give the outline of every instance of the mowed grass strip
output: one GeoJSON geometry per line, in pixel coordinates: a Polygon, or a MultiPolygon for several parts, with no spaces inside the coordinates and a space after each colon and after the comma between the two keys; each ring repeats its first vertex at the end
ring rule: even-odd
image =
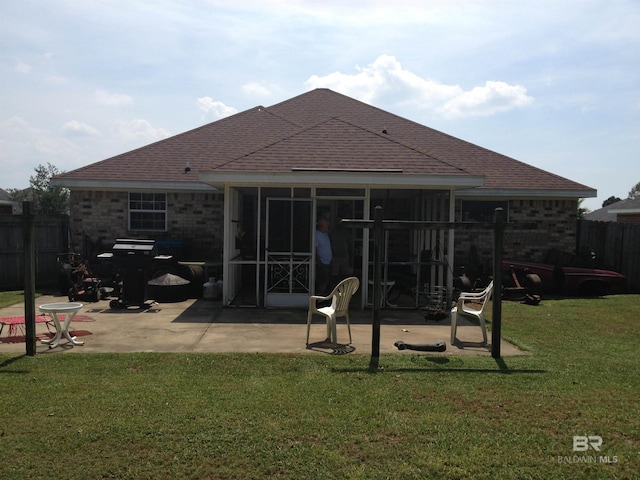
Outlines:
{"type": "MultiPolygon", "coordinates": [[[[24,291],[0,291],[0,308],[2,308],[24,302],[24,291]]],[[[37,297],[41,295],[40,293],[36,292],[35,295],[37,297]]]]}
{"type": "Polygon", "coordinates": [[[383,479],[387,478],[500,479],[635,479],[640,465],[640,382],[637,370],[640,359],[640,296],[625,295],[590,299],[545,299],[538,307],[508,302],[503,303],[503,335],[528,351],[526,355],[501,359],[469,356],[451,357],[420,353],[382,356],[380,370],[370,372],[368,355],[186,354],[43,354],[35,357],[0,355],[0,442],[4,458],[0,465],[0,479],[55,478],[316,479],[383,479]],[[601,436],[601,450],[573,451],[573,436],[601,436]]]}

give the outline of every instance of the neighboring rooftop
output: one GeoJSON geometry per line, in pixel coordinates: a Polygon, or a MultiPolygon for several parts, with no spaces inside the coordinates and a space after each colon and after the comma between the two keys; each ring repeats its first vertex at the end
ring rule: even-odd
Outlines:
{"type": "Polygon", "coordinates": [[[640,197],[632,199],[630,198],[616,202],[607,206],[589,213],[584,216],[584,220],[596,221],[611,222],[618,221],[618,215],[640,215],[640,197]]]}
{"type": "Polygon", "coordinates": [[[11,201],[12,201],[12,198],[10,194],[3,189],[0,188],[0,201],[4,202],[11,201]]]}

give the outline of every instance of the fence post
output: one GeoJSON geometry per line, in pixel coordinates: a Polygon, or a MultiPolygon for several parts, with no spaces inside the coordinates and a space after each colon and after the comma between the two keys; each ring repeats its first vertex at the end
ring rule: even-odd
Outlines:
{"type": "Polygon", "coordinates": [[[26,354],[33,357],[36,353],[35,316],[35,236],[34,217],[31,211],[31,202],[23,201],[23,247],[24,269],[24,291],[25,313],[25,332],[26,354]]]}
{"type": "Polygon", "coordinates": [[[372,350],[369,369],[377,369],[379,365],[380,345],[380,323],[381,289],[381,252],[383,237],[382,212],[382,206],[376,206],[374,212],[374,243],[373,288],[372,327],[372,350]]]}
{"type": "Polygon", "coordinates": [[[491,350],[491,354],[493,358],[501,358],[501,320],[502,270],[502,258],[504,227],[504,210],[500,207],[495,209],[494,222],[494,254],[493,277],[494,286],[493,291],[492,327],[491,350]]]}

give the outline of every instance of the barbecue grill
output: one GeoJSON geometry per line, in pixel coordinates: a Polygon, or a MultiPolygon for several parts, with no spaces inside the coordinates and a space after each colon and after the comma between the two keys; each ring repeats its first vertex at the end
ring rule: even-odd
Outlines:
{"type": "Polygon", "coordinates": [[[154,240],[126,239],[117,239],[112,249],[114,272],[121,278],[121,287],[118,299],[111,300],[110,305],[112,309],[126,308],[130,306],[149,307],[147,303],[147,284],[150,278],[154,259],[157,255],[157,248],[154,240]]]}

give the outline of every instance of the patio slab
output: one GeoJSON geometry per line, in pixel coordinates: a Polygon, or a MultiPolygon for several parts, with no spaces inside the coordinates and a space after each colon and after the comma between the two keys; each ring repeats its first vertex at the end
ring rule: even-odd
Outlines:
{"type": "MultiPolygon", "coordinates": [[[[109,309],[108,300],[85,304],[80,314],[86,317],[83,322],[72,322],[70,331],[83,331],[83,335],[77,339],[84,341],[84,346],[74,346],[63,339],[57,348],[52,349],[38,341],[36,347],[37,353],[107,353],[130,352],[263,352],[309,354],[343,354],[347,353],[371,355],[372,338],[371,311],[354,308],[351,312],[352,343],[348,345],[348,334],[342,318],[338,321],[338,348],[323,342],[326,336],[326,327],[321,317],[315,317],[311,330],[309,347],[305,345],[307,311],[302,309],[223,308],[220,302],[202,299],[191,299],[183,302],[154,304],[146,310],[134,307],[124,310],[109,309]]],[[[440,322],[428,321],[416,310],[398,310],[384,309],[380,313],[381,327],[380,353],[443,355],[490,355],[490,346],[483,345],[480,327],[462,323],[458,327],[458,342],[452,346],[449,341],[450,325],[448,318],[440,322]],[[442,341],[446,342],[446,352],[437,353],[398,349],[393,344],[400,340],[413,345],[442,341]]],[[[0,353],[25,353],[25,343],[0,343],[0,353]]],[[[24,304],[0,309],[0,318],[24,315],[24,304]]],[[[501,356],[521,355],[526,353],[503,339],[501,345],[501,356]]],[[[64,296],[43,296],[36,299],[36,313],[40,304],[68,301],[64,296]]],[[[36,324],[36,334],[47,333],[46,324],[36,324]]]]}

